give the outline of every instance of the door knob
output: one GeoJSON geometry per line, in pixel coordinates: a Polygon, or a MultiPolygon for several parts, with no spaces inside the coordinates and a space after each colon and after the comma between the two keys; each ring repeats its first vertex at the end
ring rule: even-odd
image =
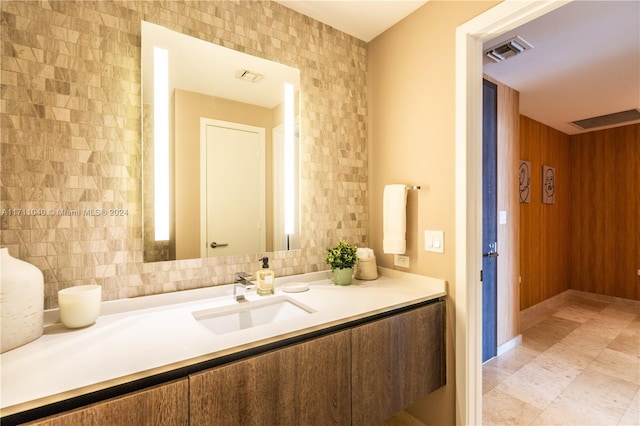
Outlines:
{"type": "Polygon", "coordinates": [[[211,248],[214,248],[228,246],[228,244],[226,243],[220,243],[212,242],[210,245],[211,248]]]}
{"type": "Polygon", "coordinates": [[[499,254],[497,251],[497,242],[495,242],[489,244],[489,252],[482,255],[485,257],[492,258],[496,258],[500,255],[499,254]]]}

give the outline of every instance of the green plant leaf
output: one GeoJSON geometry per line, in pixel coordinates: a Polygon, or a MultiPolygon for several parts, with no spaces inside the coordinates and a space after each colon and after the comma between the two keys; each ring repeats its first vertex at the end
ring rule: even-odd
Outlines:
{"type": "Polygon", "coordinates": [[[337,246],[331,248],[327,248],[325,252],[325,262],[330,265],[332,270],[337,269],[353,268],[358,261],[356,253],[357,251],[357,247],[343,240],[338,242],[337,246]]]}

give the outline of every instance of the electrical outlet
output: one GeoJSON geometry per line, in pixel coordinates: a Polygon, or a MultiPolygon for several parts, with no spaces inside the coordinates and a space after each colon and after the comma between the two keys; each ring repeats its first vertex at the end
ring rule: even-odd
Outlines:
{"type": "Polygon", "coordinates": [[[394,265],[399,267],[408,268],[410,264],[410,260],[409,256],[395,254],[394,257],[394,265]]]}

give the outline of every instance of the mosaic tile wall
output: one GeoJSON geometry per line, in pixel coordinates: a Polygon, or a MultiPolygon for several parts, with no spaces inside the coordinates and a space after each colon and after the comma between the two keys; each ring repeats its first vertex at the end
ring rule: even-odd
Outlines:
{"type": "Polygon", "coordinates": [[[105,300],[221,284],[232,282],[235,271],[256,269],[258,255],[150,263],[143,263],[140,62],[140,20],[145,20],[200,38],[301,69],[302,105],[302,250],[273,253],[271,265],[279,276],[328,269],[323,260],[324,248],[343,238],[359,245],[367,245],[367,116],[365,43],[271,1],[1,1],[1,29],[1,228],[0,242],[12,255],[37,265],[45,275],[45,307],[56,307],[58,289],[86,283],[101,283],[105,300]]]}

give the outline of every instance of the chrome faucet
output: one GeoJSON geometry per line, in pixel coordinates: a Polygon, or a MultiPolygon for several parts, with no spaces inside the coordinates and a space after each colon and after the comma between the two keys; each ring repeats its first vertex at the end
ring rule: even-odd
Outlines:
{"type": "Polygon", "coordinates": [[[233,290],[233,294],[234,300],[239,301],[245,301],[245,293],[248,286],[253,285],[250,281],[251,275],[245,272],[237,272],[235,280],[233,290]]]}

